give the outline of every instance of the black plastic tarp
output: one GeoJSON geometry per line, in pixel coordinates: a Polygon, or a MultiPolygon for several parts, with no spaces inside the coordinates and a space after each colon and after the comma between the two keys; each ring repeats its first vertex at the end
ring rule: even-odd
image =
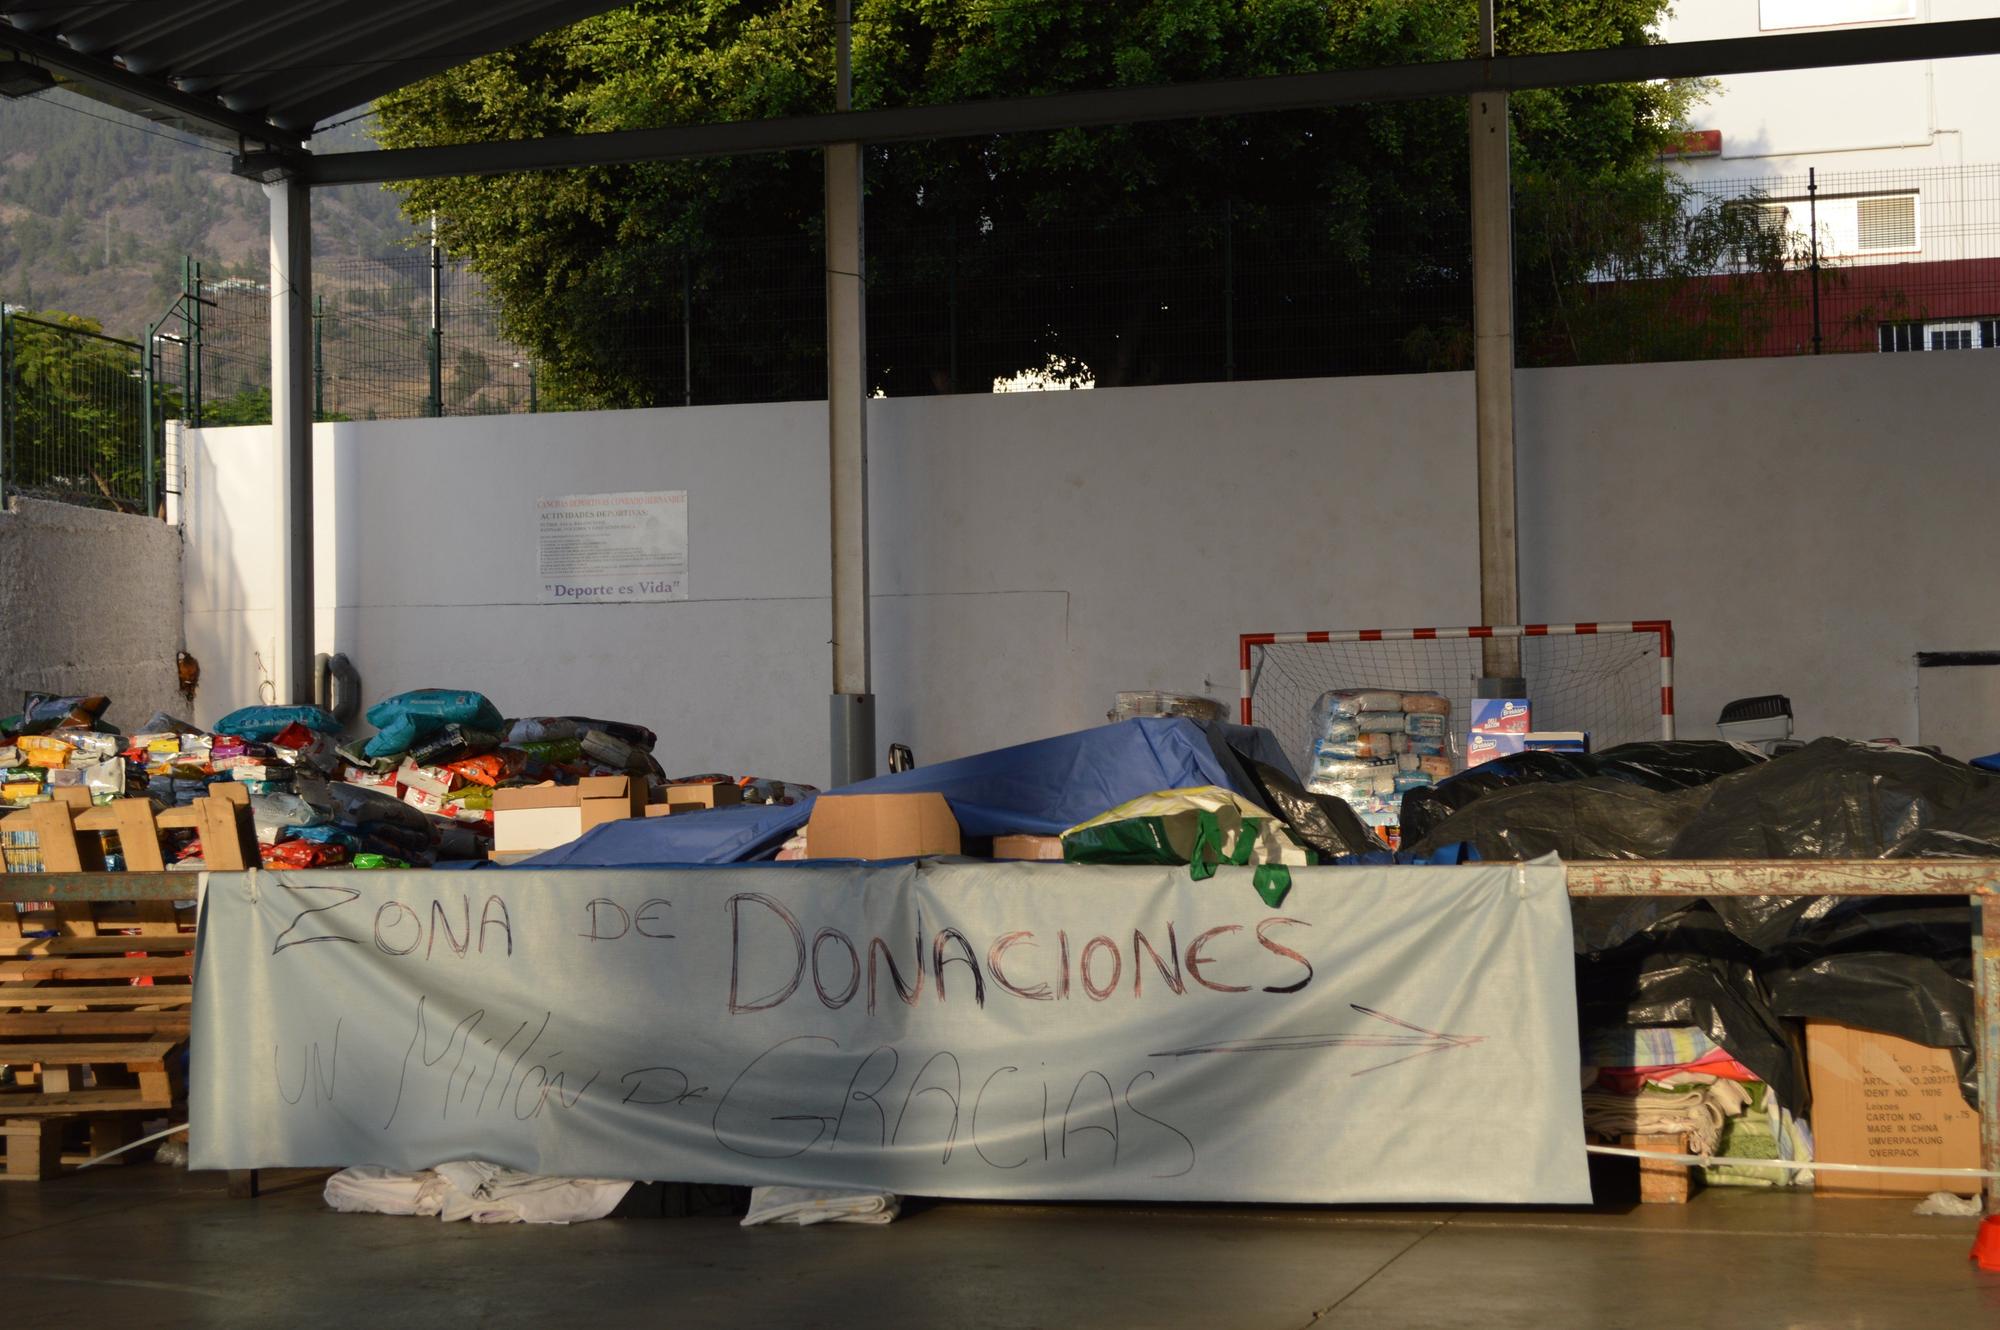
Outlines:
{"type": "MultiPolygon", "coordinates": [[[[1419,855],[1466,841],[1487,859],[1521,859],[1552,852],[1574,859],[1752,859],[2000,857],[2000,777],[1926,750],[1824,739],[1768,762],[1728,744],[1631,745],[1599,755],[1598,762],[1530,753],[1455,778],[1405,810],[1405,824],[1450,809],[1411,848],[1419,855]],[[1629,749],[1667,750],[1639,760],[1629,749]]],[[[1827,1019],[1952,1050],[1968,1100],[1973,1101],[1972,909],[1963,897],[1719,897],[1578,900],[1574,903],[1579,989],[1586,1025],[1693,1025],[1763,1077],[1796,1112],[1805,1104],[1796,1022],[1827,1019]]]]}

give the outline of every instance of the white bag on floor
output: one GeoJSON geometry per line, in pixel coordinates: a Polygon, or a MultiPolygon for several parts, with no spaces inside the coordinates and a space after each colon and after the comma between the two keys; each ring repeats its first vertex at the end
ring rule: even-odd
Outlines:
{"type": "Polygon", "coordinates": [[[612,1212],[634,1184],[628,1181],[577,1179],[528,1174],[479,1161],[455,1161],[413,1174],[372,1167],[348,1168],[330,1177],[322,1194],[329,1207],[341,1212],[435,1216],[446,1222],[468,1219],[477,1223],[539,1223],[564,1224],[602,1218],[612,1212]]]}

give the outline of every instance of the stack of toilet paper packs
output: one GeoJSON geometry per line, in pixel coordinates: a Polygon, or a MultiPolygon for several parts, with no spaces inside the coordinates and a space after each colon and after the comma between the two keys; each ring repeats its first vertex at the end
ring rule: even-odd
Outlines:
{"type": "Polygon", "coordinates": [[[1438,782],[1454,773],[1450,731],[1451,702],[1441,694],[1369,688],[1332,690],[1321,695],[1312,709],[1308,790],[1344,799],[1366,824],[1379,828],[1397,825],[1402,793],[1438,782]]]}

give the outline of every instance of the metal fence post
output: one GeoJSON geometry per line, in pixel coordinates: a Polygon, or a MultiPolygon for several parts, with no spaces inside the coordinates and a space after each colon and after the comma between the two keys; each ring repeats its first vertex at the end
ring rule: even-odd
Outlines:
{"type": "Polygon", "coordinates": [[[537,370],[534,362],[530,361],[528,365],[528,388],[529,392],[528,407],[529,413],[533,414],[538,412],[538,381],[537,370]]]}
{"type": "Polygon", "coordinates": [[[322,422],[326,417],[324,393],[325,379],[323,345],[324,295],[315,295],[313,322],[314,419],[322,422]]]}
{"type": "Polygon", "coordinates": [[[154,397],[157,324],[147,323],[145,337],[140,349],[141,384],[143,401],[142,408],[144,498],[146,515],[151,516],[156,512],[157,494],[154,397]]]}
{"type": "Polygon", "coordinates": [[[959,387],[959,346],[957,281],[958,273],[957,230],[955,222],[947,222],[948,252],[947,292],[948,302],[948,345],[947,392],[956,393],[959,387]]]}
{"type": "MultiPolygon", "coordinates": [[[[191,257],[184,255],[182,269],[182,290],[179,305],[182,325],[180,353],[181,357],[181,383],[183,394],[182,410],[184,417],[188,409],[187,404],[193,397],[195,355],[192,336],[193,322],[190,312],[196,305],[196,293],[194,281],[194,266],[191,257]]],[[[149,342],[148,354],[153,350],[149,342]]]]}
{"type": "Polygon", "coordinates": [[[429,255],[430,279],[430,323],[428,335],[429,381],[430,389],[429,416],[441,418],[444,414],[442,388],[442,257],[437,238],[437,218],[434,212],[431,218],[431,234],[429,255]]]}
{"type": "Polygon", "coordinates": [[[184,416],[190,427],[200,428],[203,423],[204,300],[202,294],[202,264],[197,261],[193,263],[191,297],[186,306],[186,324],[184,331],[191,344],[192,379],[188,389],[189,399],[184,405],[184,416]]]}
{"type": "Polygon", "coordinates": [[[1816,214],[1816,168],[1808,168],[1808,184],[1810,243],[1810,266],[1813,354],[1818,355],[1822,349],[1820,290],[1820,264],[1816,214]]]}
{"type": "Polygon", "coordinates": [[[684,384],[683,405],[692,406],[692,366],[691,307],[692,293],[690,264],[687,252],[684,248],[681,254],[681,273],[683,292],[683,375],[684,384]]]}
{"type": "Polygon", "coordinates": [[[14,413],[11,347],[11,319],[0,306],[0,509],[5,507],[7,491],[7,468],[11,453],[14,413]]]}
{"type": "Polygon", "coordinates": [[[1223,239],[1222,268],[1224,331],[1225,380],[1234,381],[1236,374],[1234,320],[1233,223],[1233,201],[1226,200],[1223,213],[1223,239]]]}

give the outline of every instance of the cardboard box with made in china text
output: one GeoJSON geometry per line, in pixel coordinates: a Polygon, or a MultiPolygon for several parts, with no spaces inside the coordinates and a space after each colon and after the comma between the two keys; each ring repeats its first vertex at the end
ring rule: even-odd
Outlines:
{"type": "Polygon", "coordinates": [[[815,801],[807,829],[807,856],[813,859],[897,859],[961,853],[960,829],[943,795],[929,792],[913,794],[851,795],[822,795],[815,801]]]}
{"type": "MultiPolygon", "coordinates": [[[[1829,1022],[1809,1021],[1806,1026],[1808,1063],[1813,1101],[1810,1117],[1816,1160],[1829,1163],[1975,1169],[1980,1168],[1979,1115],[1963,1100],[1950,1051],[1930,1048],[1899,1038],[1829,1022]]],[[[1815,1174],[1815,1193],[1830,1196],[1926,1195],[1935,1191],[1978,1192],[1979,1179],[1821,1171],[1815,1174]]]]}

